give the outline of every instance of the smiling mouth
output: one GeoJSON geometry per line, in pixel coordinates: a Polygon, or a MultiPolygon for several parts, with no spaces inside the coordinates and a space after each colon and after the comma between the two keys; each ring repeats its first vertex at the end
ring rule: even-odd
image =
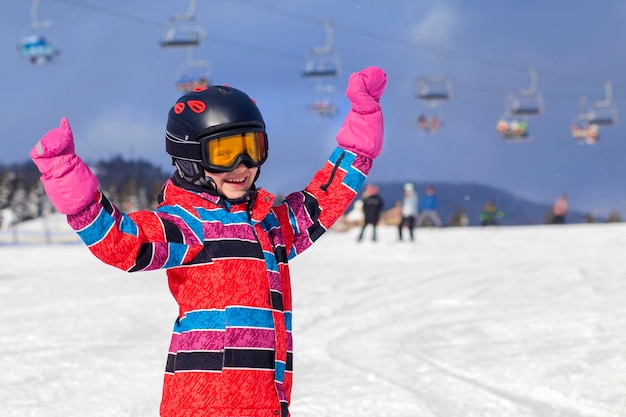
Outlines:
{"type": "Polygon", "coordinates": [[[247,177],[243,177],[245,178],[229,179],[225,179],[224,181],[229,184],[233,184],[238,185],[244,184],[246,181],[247,177]]]}

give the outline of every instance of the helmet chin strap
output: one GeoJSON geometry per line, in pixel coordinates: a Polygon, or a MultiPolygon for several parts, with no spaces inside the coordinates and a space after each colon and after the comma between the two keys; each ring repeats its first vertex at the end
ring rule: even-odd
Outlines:
{"type": "MultiPolygon", "coordinates": [[[[176,168],[179,177],[185,181],[185,182],[201,189],[207,190],[210,194],[218,195],[218,191],[214,179],[210,177],[199,163],[191,161],[172,158],[172,163],[176,168]]],[[[257,190],[255,184],[260,174],[260,167],[259,167],[256,174],[250,189],[241,198],[231,199],[221,196],[232,204],[237,204],[247,202],[250,207],[256,195],[257,190]]]]}
{"type": "Polygon", "coordinates": [[[202,187],[217,191],[216,190],[215,182],[210,176],[206,175],[205,170],[198,163],[189,161],[182,161],[173,157],[173,163],[175,166],[180,177],[191,184],[202,187]],[[189,172],[190,170],[194,172],[189,172]]]}

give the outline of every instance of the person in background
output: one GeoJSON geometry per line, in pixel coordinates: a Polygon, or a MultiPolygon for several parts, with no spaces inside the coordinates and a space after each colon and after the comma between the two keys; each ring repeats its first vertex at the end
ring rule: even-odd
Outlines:
{"type": "Polygon", "coordinates": [[[484,206],[482,211],[479,217],[481,226],[494,226],[499,224],[498,220],[504,218],[504,213],[497,208],[493,199],[489,199],[484,206]]]}
{"type": "Polygon", "coordinates": [[[364,238],[365,229],[370,225],[372,229],[372,241],[377,242],[377,228],[383,208],[384,204],[383,200],[378,193],[379,191],[378,187],[372,184],[368,184],[362,198],[363,203],[364,223],[358,238],[359,243],[364,238]]]}
{"type": "Polygon", "coordinates": [[[401,221],[398,227],[399,240],[403,241],[403,229],[407,228],[409,232],[410,240],[414,242],[414,228],[416,219],[418,212],[418,196],[414,189],[414,185],[411,183],[406,183],[403,187],[403,196],[401,208],[401,221]]]}
{"type": "Polygon", "coordinates": [[[438,200],[436,192],[434,186],[429,186],[426,188],[426,192],[424,196],[420,198],[418,224],[418,226],[421,226],[428,222],[433,226],[438,227],[442,227],[442,222],[437,212],[438,204],[438,200]]]}
{"type": "MultiPolygon", "coordinates": [[[[336,136],[337,147],[304,188],[290,193],[281,201],[276,202],[273,194],[255,185],[268,155],[268,137],[264,120],[254,100],[241,90],[228,86],[205,86],[181,96],[170,110],[162,142],[175,168],[170,179],[163,186],[156,209],[124,213],[100,190],[97,177],[75,152],[73,133],[66,118],[62,118],[60,126],[47,132],[31,150],[30,155],[40,172],[46,193],[58,211],[67,215],[67,220],[95,257],[107,264],[128,272],[166,269],[170,291],[178,306],[166,362],[160,410],[160,417],[288,417],[293,376],[292,301],[289,261],[306,250],[324,234],[347,209],[364,183],[374,160],[382,150],[384,135],[383,117],[380,102],[386,83],[386,75],[381,68],[369,67],[350,76],[346,93],[351,106],[336,136]]],[[[125,370],[124,378],[132,378],[132,370],[125,370]]],[[[293,158],[306,159],[306,154],[294,154],[293,158]]]]}
{"type": "Polygon", "coordinates": [[[568,209],[568,198],[567,194],[563,193],[556,200],[553,205],[552,210],[552,224],[564,224],[566,220],[566,217],[568,209]]]}

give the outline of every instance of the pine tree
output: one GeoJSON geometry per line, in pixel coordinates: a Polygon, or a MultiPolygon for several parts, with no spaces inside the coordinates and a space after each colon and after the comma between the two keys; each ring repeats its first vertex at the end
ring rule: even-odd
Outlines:
{"type": "Polygon", "coordinates": [[[44,199],[48,200],[44,193],[43,184],[39,181],[29,184],[29,190],[26,196],[25,203],[25,211],[23,220],[28,220],[37,218],[42,215],[42,207],[44,199]]]}
{"type": "Polygon", "coordinates": [[[26,198],[27,194],[25,190],[21,180],[16,179],[10,201],[10,206],[9,206],[16,216],[17,222],[27,220],[27,205],[26,198]]]}
{"type": "Polygon", "coordinates": [[[0,209],[6,208],[10,206],[10,199],[13,192],[13,180],[16,175],[8,170],[3,170],[0,174],[0,209]]]}
{"type": "Polygon", "coordinates": [[[163,187],[163,182],[159,181],[154,181],[152,184],[149,195],[150,195],[150,198],[148,204],[148,209],[151,210],[157,207],[159,195],[163,187]]]}
{"type": "Polygon", "coordinates": [[[124,184],[122,188],[119,196],[119,200],[121,204],[121,209],[125,212],[132,212],[138,210],[137,185],[134,177],[130,177],[124,184]]]}
{"type": "Polygon", "coordinates": [[[608,213],[606,221],[608,223],[619,223],[623,221],[622,217],[621,216],[617,210],[613,209],[608,213]]]}

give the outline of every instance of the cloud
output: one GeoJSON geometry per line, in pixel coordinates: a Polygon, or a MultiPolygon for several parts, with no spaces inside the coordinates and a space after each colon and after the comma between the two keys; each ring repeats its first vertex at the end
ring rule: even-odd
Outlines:
{"type": "Polygon", "coordinates": [[[448,5],[437,3],[413,29],[413,35],[420,42],[434,46],[438,46],[446,44],[450,39],[459,20],[457,12],[448,5]]]}
{"type": "MultiPolygon", "coordinates": [[[[81,132],[82,144],[77,140],[77,150],[88,149],[81,156],[90,161],[105,159],[115,156],[121,156],[126,159],[140,159],[164,166],[168,166],[169,158],[165,152],[164,131],[166,119],[157,120],[152,116],[145,113],[138,112],[129,105],[116,107],[110,111],[102,113],[86,126],[85,131],[81,132]]],[[[74,134],[78,138],[78,133],[74,134]]]]}

